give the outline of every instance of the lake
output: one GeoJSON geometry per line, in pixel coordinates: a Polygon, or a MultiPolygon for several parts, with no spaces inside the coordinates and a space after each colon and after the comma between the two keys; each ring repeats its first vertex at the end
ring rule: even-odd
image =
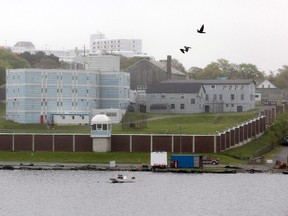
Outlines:
{"type": "Polygon", "coordinates": [[[121,172],[123,174],[136,177],[136,181],[132,183],[120,184],[113,184],[109,182],[109,177],[114,177],[120,172],[103,171],[50,171],[0,170],[1,190],[0,215],[11,216],[94,216],[102,215],[113,216],[127,216],[131,215],[140,216],[179,216],[203,215],[224,216],[228,215],[239,216],[260,216],[267,215],[287,216],[288,175],[267,173],[253,174],[186,174],[139,172],[121,172]]]}

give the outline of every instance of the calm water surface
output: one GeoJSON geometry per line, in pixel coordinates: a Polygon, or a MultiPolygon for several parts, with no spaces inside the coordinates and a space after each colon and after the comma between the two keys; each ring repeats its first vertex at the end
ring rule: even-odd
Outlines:
{"type": "Polygon", "coordinates": [[[1,184],[0,193],[1,198],[0,207],[0,215],[7,216],[96,216],[127,216],[131,215],[142,216],[171,216],[201,215],[224,216],[228,215],[243,216],[266,216],[288,216],[288,175],[276,174],[184,174],[137,172],[121,172],[124,174],[136,176],[136,182],[128,184],[113,184],[109,182],[109,177],[115,177],[119,172],[71,171],[13,171],[0,171],[1,176],[0,180],[1,184]]]}

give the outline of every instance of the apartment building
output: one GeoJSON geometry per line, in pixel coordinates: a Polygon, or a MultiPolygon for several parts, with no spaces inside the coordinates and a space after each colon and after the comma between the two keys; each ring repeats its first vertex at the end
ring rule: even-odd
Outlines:
{"type": "Polygon", "coordinates": [[[6,71],[6,118],[19,123],[37,123],[60,124],[88,124],[90,119],[91,109],[108,109],[112,108],[119,109],[126,109],[130,102],[130,77],[129,73],[119,72],[105,72],[90,70],[73,70],[51,69],[11,69],[6,71]]]}

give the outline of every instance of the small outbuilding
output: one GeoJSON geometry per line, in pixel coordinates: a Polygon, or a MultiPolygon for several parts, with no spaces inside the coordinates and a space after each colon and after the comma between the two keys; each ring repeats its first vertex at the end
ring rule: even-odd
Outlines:
{"type": "Polygon", "coordinates": [[[96,152],[107,152],[111,151],[111,134],[112,128],[111,119],[107,116],[104,114],[96,114],[91,120],[91,135],[90,135],[93,140],[93,151],[96,152]]]}
{"type": "Polygon", "coordinates": [[[171,167],[176,168],[203,168],[203,164],[202,161],[203,157],[204,156],[200,155],[183,154],[179,155],[171,155],[171,167]]]}

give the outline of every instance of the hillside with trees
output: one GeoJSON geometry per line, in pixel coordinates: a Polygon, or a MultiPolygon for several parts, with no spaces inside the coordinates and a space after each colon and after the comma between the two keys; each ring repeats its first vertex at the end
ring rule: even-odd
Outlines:
{"type": "Polygon", "coordinates": [[[30,68],[30,64],[24,59],[20,57],[8,50],[4,49],[0,49],[0,85],[2,85],[6,83],[6,69],[26,68],[30,68]]]}
{"type": "Polygon", "coordinates": [[[59,59],[60,58],[52,54],[50,55],[46,55],[44,52],[40,51],[39,51],[34,54],[29,53],[31,52],[26,52],[19,54],[19,56],[29,62],[31,68],[35,68],[52,69],[59,69],[57,68],[65,69],[69,68],[69,67],[68,63],[59,60],[59,59]]]}

